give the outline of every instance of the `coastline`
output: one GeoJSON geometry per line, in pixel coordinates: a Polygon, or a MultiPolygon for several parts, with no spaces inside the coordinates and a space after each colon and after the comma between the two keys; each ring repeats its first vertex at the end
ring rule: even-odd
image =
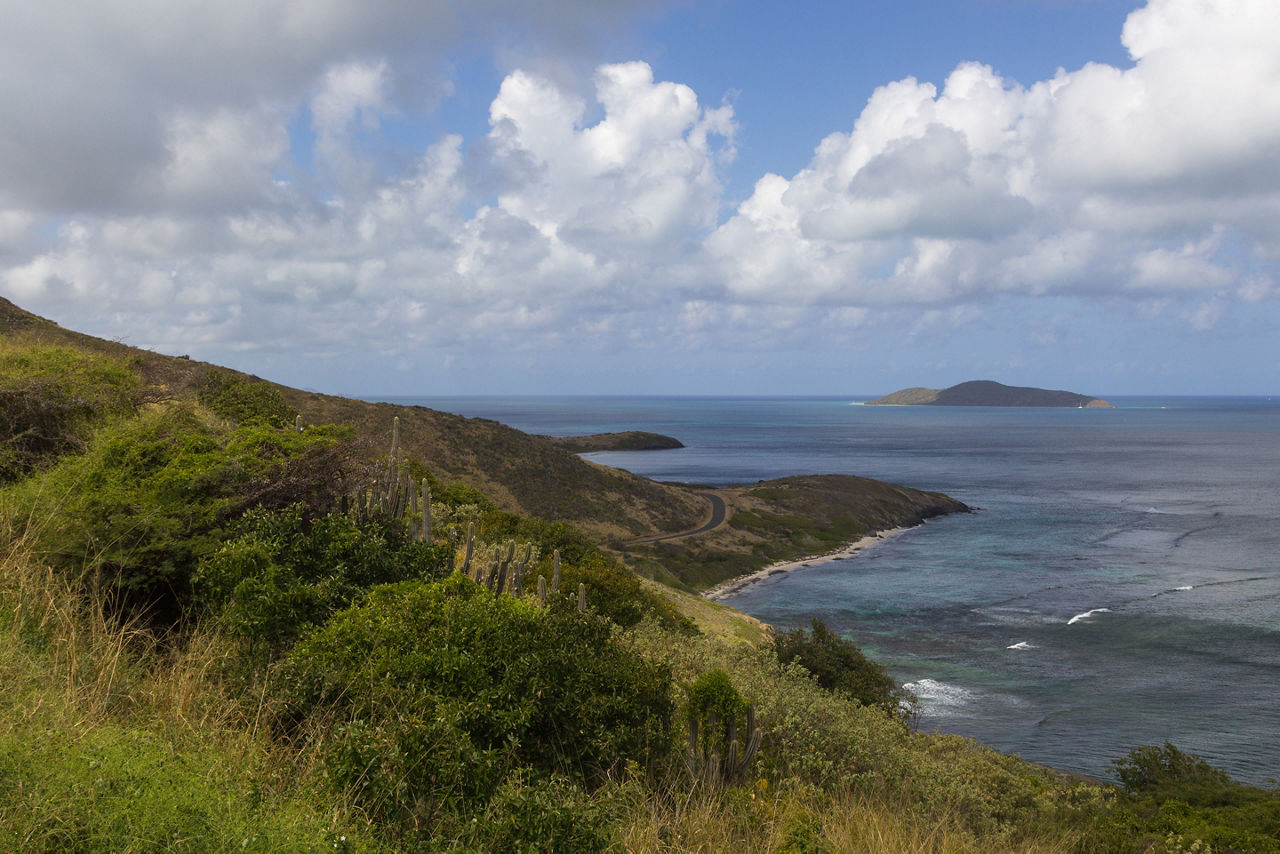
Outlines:
{"type": "Polygon", "coordinates": [[[757,571],[732,578],[703,591],[700,595],[704,598],[714,601],[720,601],[752,585],[775,575],[792,571],[805,567],[823,564],[851,557],[882,541],[899,535],[918,526],[914,525],[897,527],[866,536],[837,550],[823,554],[774,563],[757,571]]]}

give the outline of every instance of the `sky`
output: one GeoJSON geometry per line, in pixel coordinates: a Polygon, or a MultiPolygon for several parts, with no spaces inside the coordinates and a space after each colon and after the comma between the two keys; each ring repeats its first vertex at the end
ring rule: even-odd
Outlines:
{"type": "Polygon", "coordinates": [[[869,394],[982,379],[1095,394],[1280,394],[1280,4],[1272,0],[924,0],[783,3],[742,0],[218,0],[0,0],[0,296],[69,328],[169,354],[188,355],[303,388],[359,396],[491,394],[869,394]]]}

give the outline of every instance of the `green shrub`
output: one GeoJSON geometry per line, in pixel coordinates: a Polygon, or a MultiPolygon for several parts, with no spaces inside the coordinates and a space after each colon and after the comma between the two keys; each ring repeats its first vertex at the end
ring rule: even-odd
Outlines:
{"type": "Polygon", "coordinates": [[[233,422],[238,423],[260,418],[275,427],[283,427],[294,415],[278,388],[264,381],[254,380],[224,370],[211,370],[204,378],[197,391],[197,400],[216,414],[233,422]]]}
{"type": "Polygon", "coordinates": [[[910,717],[914,710],[914,697],[895,684],[882,665],[868,659],[854,643],[836,635],[819,619],[812,618],[810,631],[798,628],[775,635],[774,646],[779,662],[798,662],[815,677],[820,685],[829,690],[842,692],[866,705],[879,708],[895,716],[910,717]]]}
{"type": "Polygon", "coordinates": [[[1149,793],[1159,795],[1173,795],[1182,800],[1198,804],[1214,804],[1223,802],[1238,788],[1227,774],[1197,756],[1185,754],[1170,742],[1165,742],[1164,747],[1146,746],[1133,749],[1126,757],[1112,762],[1122,785],[1132,793],[1149,793]]]}
{"type": "Polygon", "coordinates": [[[540,574],[550,582],[553,574],[553,554],[559,551],[562,563],[561,590],[570,597],[575,596],[580,583],[585,585],[588,605],[620,626],[629,627],[638,623],[645,615],[652,614],[666,625],[686,631],[696,631],[694,624],[679,614],[668,602],[644,589],[638,577],[614,557],[604,552],[576,527],[564,522],[549,522],[538,518],[490,509],[482,515],[478,529],[479,537],[490,543],[513,542],[531,544],[540,560],[528,575],[532,585],[540,574]]]}
{"type": "Polygon", "coordinates": [[[231,526],[230,538],[199,563],[196,590],[200,606],[217,615],[231,633],[248,641],[252,653],[274,655],[292,643],[306,629],[323,623],[333,613],[358,602],[371,586],[419,578],[443,578],[452,570],[453,546],[428,544],[411,539],[404,525],[360,525],[347,516],[333,513],[312,519],[306,505],[296,504],[282,510],[250,509],[231,526]]]}
{"type": "Polygon", "coordinates": [[[1098,844],[1117,850],[1139,851],[1174,840],[1188,849],[1197,841],[1216,851],[1280,852],[1280,792],[1241,784],[1197,756],[1186,754],[1167,741],[1162,747],[1146,746],[1133,749],[1127,756],[1113,763],[1127,794],[1099,832],[1098,844]]]}
{"type": "Polygon", "coordinates": [[[602,553],[592,540],[572,525],[563,521],[549,522],[536,517],[524,516],[499,510],[489,510],[481,520],[480,535],[491,541],[511,540],[534,543],[540,555],[548,555],[559,550],[563,561],[570,564],[577,564],[594,557],[604,557],[602,553]]]}
{"type": "Polygon", "coordinates": [[[729,728],[737,723],[745,714],[748,704],[734,687],[727,673],[720,669],[713,669],[697,679],[689,689],[688,715],[691,722],[696,721],[700,733],[703,752],[709,755],[713,751],[725,756],[728,752],[729,728]],[[716,727],[710,726],[714,715],[716,727]]]}
{"type": "Polygon", "coordinates": [[[48,464],[60,454],[83,450],[94,426],[107,418],[133,411],[135,394],[141,383],[136,370],[122,361],[65,347],[12,341],[0,342],[0,484],[14,481],[48,464]]]}
{"type": "Polygon", "coordinates": [[[628,760],[647,766],[670,751],[672,705],[669,675],[613,641],[609,622],[569,607],[541,608],[534,601],[495,595],[456,573],[440,583],[410,582],[374,589],[365,604],[340,613],[291,651],[280,672],[284,698],[295,719],[360,721],[369,734],[361,761],[331,767],[331,777],[380,814],[421,817],[491,796],[499,779],[521,766],[594,784],[628,760]],[[456,757],[445,764],[462,768],[461,776],[438,766],[430,751],[456,757]],[[383,768],[383,778],[376,781],[363,768],[383,768]]]}
{"type": "Polygon", "coordinates": [[[196,407],[172,404],[98,431],[85,455],[65,458],[56,467],[11,487],[8,504],[15,519],[37,521],[32,532],[39,557],[65,573],[117,594],[122,605],[155,609],[157,618],[174,618],[191,605],[192,575],[199,560],[216,549],[229,518],[272,491],[272,484],[287,476],[292,462],[334,446],[348,434],[340,429],[317,428],[303,434],[249,423],[230,432],[209,422],[196,407]]]}
{"type": "Polygon", "coordinates": [[[466,850],[539,854],[590,854],[608,849],[609,840],[601,807],[590,801],[567,779],[555,775],[546,779],[531,778],[529,774],[512,774],[499,789],[465,841],[466,850]]]}

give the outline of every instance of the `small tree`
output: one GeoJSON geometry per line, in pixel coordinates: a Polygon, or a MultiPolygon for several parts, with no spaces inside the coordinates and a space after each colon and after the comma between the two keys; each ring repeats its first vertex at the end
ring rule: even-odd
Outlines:
{"type": "Polygon", "coordinates": [[[820,685],[829,690],[846,693],[865,705],[878,707],[895,717],[911,717],[915,712],[916,697],[896,684],[882,666],[866,657],[854,643],[835,634],[819,619],[812,618],[810,631],[798,628],[775,635],[774,644],[778,660],[784,664],[797,661],[813,675],[820,685]]]}

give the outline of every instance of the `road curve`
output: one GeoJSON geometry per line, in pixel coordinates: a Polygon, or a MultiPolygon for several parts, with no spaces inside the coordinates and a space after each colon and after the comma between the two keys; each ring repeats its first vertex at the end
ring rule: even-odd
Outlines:
{"type": "Polygon", "coordinates": [[[727,508],[723,499],[714,493],[704,492],[698,494],[707,499],[711,505],[711,515],[710,520],[697,528],[680,532],[659,535],[641,538],[627,542],[628,546],[654,543],[684,538],[708,532],[719,527],[725,522],[727,515],[727,508]]]}

